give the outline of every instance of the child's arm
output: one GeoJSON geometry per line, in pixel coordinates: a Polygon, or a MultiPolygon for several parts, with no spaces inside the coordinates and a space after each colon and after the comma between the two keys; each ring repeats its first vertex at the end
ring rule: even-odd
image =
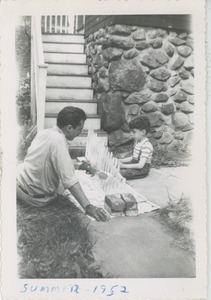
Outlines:
{"type": "Polygon", "coordinates": [[[120,162],[120,168],[128,168],[141,169],[143,168],[147,160],[147,158],[143,157],[141,157],[138,163],[129,164],[125,164],[120,162]]]}
{"type": "Polygon", "coordinates": [[[125,163],[133,161],[132,160],[132,156],[130,156],[125,158],[119,159],[118,159],[120,162],[125,163]]]}

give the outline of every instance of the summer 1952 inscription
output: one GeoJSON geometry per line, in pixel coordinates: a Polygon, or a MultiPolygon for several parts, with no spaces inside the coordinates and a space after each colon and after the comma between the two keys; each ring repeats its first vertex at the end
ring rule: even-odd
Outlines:
{"type": "Polygon", "coordinates": [[[26,283],[22,285],[20,292],[23,293],[28,293],[32,294],[33,293],[54,294],[64,293],[69,294],[67,293],[75,294],[79,294],[82,292],[87,292],[95,294],[104,294],[104,295],[109,297],[114,295],[127,294],[129,293],[126,286],[118,285],[107,285],[109,286],[103,285],[96,285],[92,287],[89,288],[91,289],[85,289],[79,285],[77,284],[71,284],[62,286],[58,285],[53,286],[47,285],[32,285],[30,284],[26,283]]]}

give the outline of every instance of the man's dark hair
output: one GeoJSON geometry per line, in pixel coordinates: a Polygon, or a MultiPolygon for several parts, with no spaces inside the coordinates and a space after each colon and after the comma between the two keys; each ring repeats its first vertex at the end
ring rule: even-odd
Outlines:
{"type": "Polygon", "coordinates": [[[129,123],[129,128],[132,129],[137,129],[141,130],[145,129],[146,131],[146,135],[149,132],[150,128],[150,122],[148,117],[146,116],[138,116],[129,123]]]}
{"type": "Polygon", "coordinates": [[[76,107],[70,106],[68,106],[64,108],[58,113],[57,120],[57,126],[60,128],[62,128],[68,125],[72,125],[74,129],[75,128],[79,125],[80,125],[81,120],[83,120],[85,121],[87,117],[86,116],[85,112],[81,109],[76,107]]]}

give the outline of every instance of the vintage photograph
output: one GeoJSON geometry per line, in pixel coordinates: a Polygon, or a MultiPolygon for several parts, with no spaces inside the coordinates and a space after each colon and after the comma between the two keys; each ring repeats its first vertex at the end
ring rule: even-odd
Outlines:
{"type": "Polygon", "coordinates": [[[55,1],[53,8],[44,3],[35,5],[32,1],[20,8],[14,0],[13,13],[9,1],[4,5],[5,16],[0,7],[1,51],[1,94],[3,101],[1,117],[3,159],[1,200],[2,224],[2,294],[9,299],[110,299],[114,300],[153,299],[206,299],[206,233],[206,161],[205,124],[206,118],[204,12],[203,5],[189,6],[173,0],[175,6],[168,1],[160,0],[167,5],[158,7],[158,3],[150,4],[146,1],[117,4],[115,0],[113,6],[100,0],[97,6],[82,7],[80,0],[71,9],[65,1],[55,1]]]}
{"type": "Polygon", "coordinates": [[[191,278],[196,276],[195,251],[192,204],[190,194],[191,183],[186,184],[191,158],[191,145],[194,131],[194,40],[191,25],[191,15],[103,15],[23,16],[16,29],[16,56],[20,78],[17,99],[17,111],[20,130],[20,141],[18,149],[17,196],[18,269],[20,278],[191,278]]]}

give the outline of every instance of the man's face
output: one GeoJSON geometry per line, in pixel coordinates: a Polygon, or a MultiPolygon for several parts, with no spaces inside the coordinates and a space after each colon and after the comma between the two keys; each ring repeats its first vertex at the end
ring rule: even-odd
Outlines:
{"type": "Polygon", "coordinates": [[[81,120],[79,125],[77,127],[73,128],[72,125],[70,125],[66,126],[65,135],[66,139],[70,141],[71,141],[80,134],[83,129],[84,125],[84,120],[81,120]]]}

